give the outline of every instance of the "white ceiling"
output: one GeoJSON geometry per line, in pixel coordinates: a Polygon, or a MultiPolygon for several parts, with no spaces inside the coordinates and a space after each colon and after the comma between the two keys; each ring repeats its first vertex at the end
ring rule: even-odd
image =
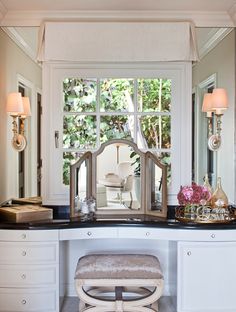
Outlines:
{"type": "Polygon", "coordinates": [[[35,59],[37,47],[37,27],[14,27],[17,26],[39,26],[43,20],[49,19],[84,20],[150,20],[150,21],[163,19],[176,20],[192,20],[196,26],[211,28],[197,29],[198,45],[201,58],[220,41],[229,31],[222,27],[228,26],[229,27],[236,26],[236,0],[0,0],[0,26],[15,26],[4,29],[8,34],[32,59],[35,59]],[[216,26],[222,29],[212,28],[216,26]]]}
{"type": "Polygon", "coordinates": [[[198,26],[232,26],[236,25],[236,0],[0,0],[0,22],[2,26],[38,26],[44,19],[59,19],[63,18],[70,19],[141,19],[190,19],[198,26]]]}
{"type": "Polygon", "coordinates": [[[60,10],[128,10],[169,10],[174,11],[178,10],[197,11],[229,11],[236,2],[233,0],[172,0],[101,0],[31,0],[1,0],[3,6],[8,10],[16,10],[20,11],[29,10],[33,11],[36,10],[44,11],[53,10],[51,11],[60,10]]]}

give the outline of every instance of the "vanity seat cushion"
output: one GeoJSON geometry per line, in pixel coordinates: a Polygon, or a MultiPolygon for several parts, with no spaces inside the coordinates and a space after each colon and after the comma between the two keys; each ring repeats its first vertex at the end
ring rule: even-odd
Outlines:
{"type": "Polygon", "coordinates": [[[133,254],[95,254],[93,255],[87,255],[79,259],[76,270],[75,275],[75,279],[163,279],[163,275],[161,270],[160,263],[157,257],[151,255],[133,254]]]}

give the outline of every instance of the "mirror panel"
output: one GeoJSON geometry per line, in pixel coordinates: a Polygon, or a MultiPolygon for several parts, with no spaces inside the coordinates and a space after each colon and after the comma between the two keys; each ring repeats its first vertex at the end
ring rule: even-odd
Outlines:
{"type": "Polygon", "coordinates": [[[96,196],[98,213],[103,210],[104,211],[108,210],[115,211],[132,212],[137,212],[141,210],[141,170],[142,172],[141,158],[140,154],[130,145],[125,142],[118,141],[114,143],[106,145],[102,152],[96,156],[96,196]]]}
{"type": "Polygon", "coordinates": [[[91,156],[91,152],[87,152],[74,164],[70,166],[70,213],[71,217],[75,217],[80,215],[81,213],[81,205],[83,201],[91,197],[91,156]]]}
{"type": "Polygon", "coordinates": [[[147,201],[146,206],[146,214],[156,215],[162,217],[167,217],[167,166],[160,162],[157,157],[153,154],[147,151],[146,156],[146,197],[147,201]]]}

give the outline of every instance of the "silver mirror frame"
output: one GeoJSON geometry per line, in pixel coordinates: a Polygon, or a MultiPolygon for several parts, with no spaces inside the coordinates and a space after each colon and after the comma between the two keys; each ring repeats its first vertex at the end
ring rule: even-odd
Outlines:
{"type": "Polygon", "coordinates": [[[129,210],[119,209],[115,210],[109,209],[100,209],[95,213],[98,215],[132,215],[143,214],[166,218],[167,216],[167,166],[161,163],[158,159],[153,153],[149,152],[142,152],[135,143],[129,140],[123,139],[114,139],[102,144],[100,148],[94,153],[87,152],[74,164],[70,166],[70,217],[72,218],[80,216],[80,213],[75,213],[75,201],[76,193],[75,195],[76,172],[80,167],[83,161],[87,160],[88,168],[88,177],[87,188],[86,192],[88,197],[92,197],[96,199],[97,185],[97,158],[104,150],[108,146],[114,144],[123,144],[132,147],[135,152],[140,155],[141,173],[141,208],[137,210],[129,210]],[[162,171],[162,209],[157,211],[153,211],[150,209],[151,205],[151,199],[147,190],[150,188],[150,184],[151,182],[150,177],[151,175],[149,171],[148,162],[151,159],[162,171]]]}

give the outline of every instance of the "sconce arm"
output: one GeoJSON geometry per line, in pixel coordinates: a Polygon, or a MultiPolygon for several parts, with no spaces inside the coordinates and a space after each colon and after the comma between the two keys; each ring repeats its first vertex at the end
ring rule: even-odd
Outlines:
{"type": "Polygon", "coordinates": [[[13,148],[20,152],[24,150],[27,144],[27,141],[24,135],[24,117],[20,126],[20,133],[18,133],[18,129],[17,118],[16,120],[17,116],[15,115],[11,115],[13,119],[12,124],[12,130],[13,134],[12,143],[13,148]]]}

